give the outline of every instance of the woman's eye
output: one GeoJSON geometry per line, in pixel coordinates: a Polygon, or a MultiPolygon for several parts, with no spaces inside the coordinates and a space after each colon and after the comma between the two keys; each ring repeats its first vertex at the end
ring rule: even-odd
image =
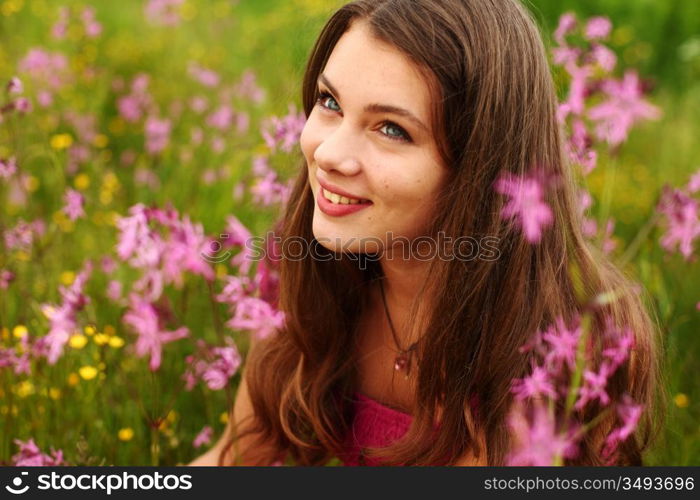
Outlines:
{"type": "Polygon", "coordinates": [[[331,95],[326,92],[320,92],[319,98],[317,99],[317,103],[323,107],[332,111],[340,111],[340,108],[335,100],[331,95]],[[337,106],[337,109],[333,107],[333,105],[337,106]],[[328,105],[329,101],[332,104],[328,105]]]}
{"type": "Polygon", "coordinates": [[[380,129],[382,133],[391,139],[406,142],[411,142],[411,139],[409,135],[403,128],[396,124],[392,122],[385,122],[380,129]]]}

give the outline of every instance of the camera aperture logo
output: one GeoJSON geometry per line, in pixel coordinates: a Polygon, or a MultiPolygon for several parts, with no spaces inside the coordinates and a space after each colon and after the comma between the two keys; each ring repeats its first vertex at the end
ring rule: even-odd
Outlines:
{"type": "Polygon", "coordinates": [[[23,476],[28,476],[28,472],[21,472],[21,475],[13,478],[12,482],[12,486],[8,485],[5,486],[6,490],[11,493],[17,495],[25,493],[29,488],[28,484],[23,486],[23,476]]]}
{"type": "MultiPolygon", "coordinates": [[[[37,490],[71,490],[75,489],[97,491],[105,491],[109,496],[113,491],[122,490],[190,490],[192,486],[192,476],[188,474],[170,474],[164,475],[159,472],[144,474],[132,474],[125,472],[118,474],[79,474],[51,472],[51,474],[44,474],[37,476],[37,490]]],[[[28,476],[28,472],[21,472],[21,476],[15,477],[12,481],[12,485],[5,486],[7,491],[16,495],[21,495],[30,489],[29,484],[24,484],[23,476],[28,476]]]]}

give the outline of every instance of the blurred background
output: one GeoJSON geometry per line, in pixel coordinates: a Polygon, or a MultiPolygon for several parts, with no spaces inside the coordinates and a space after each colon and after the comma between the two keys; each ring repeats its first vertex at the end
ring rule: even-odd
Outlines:
{"type": "MultiPolygon", "coordinates": [[[[328,0],[129,0],[118,2],[0,0],[0,232],[3,236],[0,247],[0,464],[52,463],[137,465],[186,463],[205,450],[224,428],[250,335],[262,335],[280,321],[274,298],[274,270],[245,264],[239,241],[248,234],[264,235],[278,215],[300,160],[294,145],[302,125],[300,83],[308,53],[323,23],[340,3],[328,0]]],[[[610,19],[612,28],[604,43],[618,59],[610,74],[620,79],[627,70],[636,70],[646,101],[661,111],[656,119],[640,120],[619,145],[596,142],[597,165],[580,178],[591,196],[590,215],[598,224],[591,234],[628,273],[649,289],[666,344],[668,413],[663,435],[647,458],[649,465],[700,465],[700,280],[692,229],[685,250],[661,244],[667,227],[660,205],[664,186],[681,191],[692,213],[685,222],[697,227],[696,187],[692,177],[700,168],[700,3],[692,0],[532,0],[526,3],[539,23],[548,49],[559,45],[553,36],[563,13],[570,12],[581,22],[598,15],[610,19]]],[[[562,65],[552,64],[561,101],[567,98],[572,77],[562,65]]]]}

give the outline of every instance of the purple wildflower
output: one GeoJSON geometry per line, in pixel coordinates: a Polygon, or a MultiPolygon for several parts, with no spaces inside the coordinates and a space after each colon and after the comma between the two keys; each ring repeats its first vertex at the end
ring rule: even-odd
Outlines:
{"type": "Polygon", "coordinates": [[[162,152],[167,146],[169,141],[171,129],[171,122],[167,119],[159,119],[153,116],[152,116],[147,119],[145,124],[146,144],[146,150],[151,154],[156,154],[162,152]]]}
{"type": "Polygon", "coordinates": [[[264,300],[253,297],[245,297],[240,299],[236,305],[234,316],[226,323],[230,328],[250,331],[258,338],[266,338],[284,325],[284,311],[277,310],[264,300]]]}
{"type": "Polygon", "coordinates": [[[6,179],[12,176],[17,170],[17,165],[15,157],[11,157],[5,160],[0,158],[0,178],[6,179]]]}
{"type": "Polygon", "coordinates": [[[627,439],[634,431],[642,414],[643,406],[635,404],[634,400],[627,394],[624,394],[622,403],[617,406],[618,415],[622,422],[621,426],[615,429],[607,436],[603,451],[603,457],[611,457],[619,444],[627,439]]]}
{"type": "Polygon", "coordinates": [[[6,87],[6,91],[10,94],[21,94],[23,91],[23,85],[21,81],[18,77],[11,77],[6,87]]]}
{"type": "Polygon", "coordinates": [[[511,466],[553,466],[557,459],[570,457],[575,454],[576,448],[572,432],[566,433],[557,432],[556,418],[541,404],[535,404],[532,410],[532,417],[528,418],[523,405],[519,405],[509,414],[508,423],[515,437],[515,445],[506,459],[507,464],[511,466]]]}
{"type": "Polygon", "coordinates": [[[575,15],[571,12],[567,12],[560,16],[558,25],[553,35],[556,42],[561,45],[565,45],[565,36],[572,32],[576,28],[577,22],[575,15]]]}
{"type": "Polygon", "coordinates": [[[597,373],[586,369],[583,376],[584,380],[584,384],[579,390],[579,398],[574,406],[575,409],[580,410],[590,401],[599,400],[601,405],[606,405],[610,403],[610,398],[606,391],[607,382],[609,377],[613,371],[609,364],[604,362],[597,373]]]}
{"type": "Polygon", "coordinates": [[[546,357],[546,361],[554,366],[559,367],[562,363],[566,363],[570,369],[574,370],[576,361],[576,353],[581,333],[581,328],[576,319],[576,326],[569,328],[561,317],[558,317],[553,325],[550,325],[548,329],[542,334],[542,339],[550,345],[546,357]]]}
{"type": "Polygon", "coordinates": [[[547,395],[553,399],[557,399],[557,393],[552,382],[551,376],[548,370],[541,366],[533,366],[531,374],[524,378],[520,379],[514,379],[512,382],[512,391],[518,399],[523,399],[547,395]]]}
{"type": "Polygon", "coordinates": [[[32,438],[25,442],[15,438],[14,442],[19,448],[19,452],[12,457],[12,463],[16,466],[20,467],[31,466],[54,466],[67,465],[64,459],[62,451],[51,449],[51,455],[43,454],[32,438]]]}
{"type": "Polygon", "coordinates": [[[266,143],[272,152],[279,150],[286,152],[290,152],[294,146],[298,144],[300,136],[306,121],[305,116],[303,112],[296,112],[294,105],[290,104],[288,114],[280,118],[275,116],[269,118],[264,125],[261,131],[263,137],[266,143]]]}
{"type": "Polygon", "coordinates": [[[589,19],[586,24],[584,35],[587,40],[592,41],[607,38],[610,33],[612,27],[612,23],[607,17],[597,16],[589,19]]]}
{"type": "Polygon", "coordinates": [[[64,196],[65,205],[63,209],[67,216],[73,221],[81,217],[85,217],[84,204],[85,200],[81,193],[73,189],[68,188],[64,196]]]}
{"type": "Polygon", "coordinates": [[[509,197],[501,212],[502,219],[514,218],[521,227],[525,237],[530,243],[536,243],[540,241],[543,229],[553,223],[553,212],[543,199],[545,191],[545,183],[541,176],[536,174],[528,174],[520,176],[504,171],[494,185],[496,191],[509,197]]]}
{"type": "Polygon", "coordinates": [[[642,90],[637,73],[629,69],[621,81],[611,80],[605,80],[601,86],[608,97],[606,101],[588,110],[588,117],[596,123],[596,134],[599,139],[607,141],[611,146],[615,146],[623,142],[627,137],[630,129],[637,122],[643,119],[657,119],[661,114],[660,109],[645,101],[642,97],[642,90]]]}
{"type": "Polygon", "coordinates": [[[213,428],[209,426],[205,426],[197,435],[194,439],[192,443],[195,448],[199,448],[210,443],[213,435],[213,428]]]}
{"type": "Polygon", "coordinates": [[[665,187],[662,193],[657,209],[661,214],[665,215],[667,222],[667,229],[661,240],[661,246],[668,251],[673,251],[676,245],[681,253],[686,259],[690,258],[693,252],[693,242],[700,234],[700,221],[698,217],[698,202],[679,190],[665,187]]]}
{"type": "Polygon", "coordinates": [[[135,347],[136,354],[141,357],[150,354],[149,368],[153,371],[159,370],[161,363],[163,345],[188,336],[190,331],[185,327],[181,327],[175,330],[164,330],[161,325],[161,318],[157,310],[153,305],[137,295],[132,293],[130,297],[130,304],[129,309],[123,318],[124,323],[130,326],[138,335],[135,347]]]}

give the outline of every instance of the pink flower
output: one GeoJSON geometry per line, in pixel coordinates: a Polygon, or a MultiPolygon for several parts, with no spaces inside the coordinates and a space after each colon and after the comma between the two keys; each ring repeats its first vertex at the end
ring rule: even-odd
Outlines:
{"type": "Polygon", "coordinates": [[[14,249],[29,250],[34,240],[34,233],[32,224],[28,223],[20,218],[16,225],[12,228],[6,230],[4,234],[5,239],[5,243],[8,249],[14,249]]]}
{"type": "Polygon", "coordinates": [[[85,7],[81,13],[81,17],[85,31],[86,36],[89,38],[93,38],[97,37],[101,34],[102,30],[102,26],[95,18],[95,9],[92,7],[85,7]]]}
{"type": "Polygon", "coordinates": [[[263,101],[265,97],[265,91],[258,86],[257,87],[255,73],[251,70],[247,68],[241,76],[239,83],[235,86],[234,91],[236,94],[243,98],[247,98],[255,103],[259,103],[263,101]]]}
{"type": "Polygon", "coordinates": [[[213,428],[209,426],[205,426],[196,436],[193,441],[193,445],[195,448],[199,448],[205,445],[210,443],[213,435],[213,428]]]}
{"type": "Polygon", "coordinates": [[[609,377],[613,371],[607,363],[603,363],[597,373],[589,370],[584,370],[584,384],[579,390],[579,398],[574,406],[575,409],[582,409],[589,401],[599,400],[601,405],[606,405],[610,402],[610,398],[606,391],[607,382],[609,377]]]}
{"type": "Polygon", "coordinates": [[[578,58],[581,53],[580,49],[573,47],[563,46],[565,47],[556,47],[552,49],[552,53],[553,59],[554,64],[561,65],[576,64],[578,58]]]}
{"type": "Polygon", "coordinates": [[[26,114],[32,111],[32,103],[26,98],[22,97],[15,100],[12,104],[16,111],[22,114],[26,114]]]}
{"type": "Polygon", "coordinates": [[[83,309],[91,300],[84,292],[85,285],[91,274],[93,266],[91,261],[86,261],[83,268],[78,274],[72,284],[67,287],[59,286],[62,302],[58,307],[50,304],[42,304],[40,308],[49,321],[50,331],[42,338],[46,348],[46,355],[49,364],[54,364],[61,356],[65,345],[78,326],[76,318],[77,312],[83,309]]]}
{"type": "Polygon", "coordinates": [[[667,227],[665,234],[661,238],[661,246],[668,251],[673,251],[677,244],[679,250],[686,260],[690,258],[693,252],[693,242],[700,234],[700,221],[698,217],[698,202],[679,190],[664,187],[657,210],[666,217],[667,227]]]}
{"type": "Polygon", "coordinates": [[[581,329],[579,324],[572,328],[567,327],[564,321],[560,316],[542,335],[542,339],[547,342],[549,346],[546,357],[546,361],[554,366],[559,367],[562,363],[566,363],[572,371],[575,368],[577,347],[581,336],[581,329]]]}
{"type": "Polygon", "coordinates": [[[612,23],[608,18],[600,16],[590,18],[587,22],[584,35],[587,40],[594,40],[607,38],[612,28],[612,23]]]}
{"type": "Polygon", "coordinates": [[[130,297],[130,306],[123,318],[124,323],[130,326],[138,335],[135,347],[136,354],[141,357],[150,354],[149,368],[153,371],[159,370],[161,363],[163,345],[188,336],[190,331],[185,327],[181,327],[175,330],[166,330],[162,328],[160,315],[154,306],[137,295],[132,293],[130,297]]]}
{"type": "Polygon", "coordinates": [[[229,276],[231,275],[225,277],[226,284],[220,294],[216,295],[216,300],[219,302],[231,305],[237,304],[240,300],[249,295],[252,291],[251,283],[249,278],[245,276],[229,276]]]}
{"type": "Polygon", "coordinates": [[[114,302],[120,302],[122,297],[122,283],[116,280],[110,280],[107,289],[106,294],[108,298],[114,302]]]}
{"type": "Polygon", "coordinates": [[[290,152],[294,146],[298,144],[299,138],[305,124],[306,120],[304,113],[295,111],[295,106],[290,103],[288,114],[280,118],[275,116],[269,118],[265,123],[261,131],[263,137],[266,143],[272,152],[279,150],[286,152],[290,152]]]}
{"type": "Polygon", "coordinates": [[[17,77],[12,77],[9,81],[6,87],[6,91],[10,94],[21,94],[23,91],[23,86],[21,80],[17,77]]]}
{"type": "Polygon", "coordinates": [[[625,394],[622,401],[617,408],[618,414],[622,422],[621,426],[615,429],[607,436],[603,452],[603,457],[611,457],[620,442],[625,441],[634,431],[642,414],[643,406],[635,404],[634,400],[627,394],[625,394]]]}
{"type": "Polygon", "coordinates": [[[25,442],[15,438],[14,442],[19,448],[19,452],[13,456],[11,460],[14,465],[19,467],[32,466],[54,466],[67,465],[64,460],[63,453],[61,450],[56,451],[52,447],[51,455],[43,454],[32,438],[25,442]]]}
{"type": "Polygon", "coordinates": [[[224,131],[230,128],[232,124],[234,116],[233,110],[230,106],[226,105],[222,105],[215,111],[208,116],[206,121],[208,126],[224,131]]]}
{"type": "Polygon", "coordinates": [[[215,71],[201,67],[196,63],[190,63],[188,68],[188,72],[190,76],[201,84],[206,87],[216,87],[220,82],[220,76],[215,71]]]}
{"type": "Polygon", "coordinates": [[[688,192],[693,193],[694,193],[700,190],[700,170],[699,170],[693,174],[690,179],[688,183],[687,188],[688,192]]]}
{"type": "Polygon", "coordinates": [[[617,58],[614,52],[605,46],[600,44],[595,44],[590,53],[590,59],[604,70],[610,72],[613,70],[617,62],[617,58]]]}
{"type": "Polygon", "coordinates": [[[184,376],[186,383],[186,389],[191,390],[199,380],[205,383],[210,390],[220,390],[226,387],[230,379],[234,376],[241,364],[242,359],[232,339],[226,338],[226,346],[218,347],[210,347],[203,341],[198,341],[199,355],[190,355],[186,359],[189,366],[184,376]]]}
{"type": "Polygon", "coordinates": [[[170,120],[166,119],[159,119],[151,115],[146,121],[145,127],[146,141],[146,150],[151,154],[156,154],[162,152],[167,146],[170,138],[171,124],[170,120]]]}
{"type": "Polygon", "coordinates": [[[584,175],[588,175],[595,167],[597,163],[597,153],[591,149],[592,141],[584,123],[581,119],[575,118],[572,123],[572,132],[568,141],[565,142],[565,149],[568,154],[570,161],[581,166],[584,175]]]}
{"type": "Polygon", "coordinates": [[[515,438],[515,445],[508,455],[506,461],[508,466],[552,466],[558,458],[567,458],[575,455],[576,445],[571,432],[566,434],[558,432],[555,418],[544,405],[535,404],[530,419],[526,414],[525,410],[522,405],[518,406],[509,414],[508,423],[515,438]]]}
{"type": "Polygon", "coordinates": [[[144,9],[144,14],[148,21],[154,24],[165,26],[175,26],[180,22],[181,18],[178,10],[185,0],[149,0],[144,9]]]}
{"type": "Polygon", "coordinates": [[[588,80],[592,73],[591,66],[584,66],[580,67],[573,64],[566,65],[567,72],[571,75],[571,80],[567,100],[561,106],[558,118],[562,123],[568,114],[573,114],[578,116],[583,114],[585,107],[585,100],[588,90],[588,80]]]}
{"type": "Polygon", "coordinates": [[[0,158],[0,178],[6,179],[12,176],[17,170],[17,165],[15,157],[11,157],[5,160],[0,158]]]}
{"type": "Polygon", "coordinates": [[[518,399],[523,399],[547,395],[553,399],[557,399],[557,393],[553,384],[549,373],[546,368],[539,366],[533,366],[532,373],[528,376],[522,379],[514,379],[512,382],[512,391],[518,399]]]}
{"type": "Polygon", "coordinates": [[[588,110],[588,117],[597,123],[596,128],[596,134],[599,139],[607,141],[611,146],[615,146],[626,140],[630,129],[637,122],[643,119],[658,119],[661,113],[659,109],[643,100],[641,87],[638,76],[633,70],[627,70],[622,81],[608,80],[602,83],[602,88],[609,97],[606,101],[588,110]]]}
{"type": "Polygon", "coordinates": [[[69,188],[64,195],[64,199],[65,205],[63,209],[67,216],[73,221],[81,217],[85,217],[84,204],[85,200],[81,193],[73,189],[69,188]]]}
{"type": "Polygon", "coordinates": [[[522,229],[525,237],[530,243],[536,243],[540,241],[543,228],[550,226],[553,222],[553,212],[543,199],[545,190],[543,176],[533,173],[520,176],[504,171],[494,185],[495,189],[498,193],[506,195],[510,198],[505,204],[501,212],[502,218],[506,219],[510,218],[515,219],[522,229]]]}
{"type": "Polygon", "coordinates": [[[57,90],[65,84],[67,79],[67,75],[68,61],[65,55],[59,52],[49,52],[39,48],[31,48],[27,54],[19,63],[18,67],[21,72],[25,72],[32,76],[35,80],[45,83],[52,89],[57,90]]]}
{"type": "Polygon", "coordinates": [[[276,172],[270,171],[265,176],[258,178],[253,186],[250,190],[253,196],[253,202],[265,206],[270,206],[274,204],[284,204],[288,198],[291,190],[289,184],[284,184],[279,182],[276,172]]]}
{"type": "Polygon", "coordinates": [[[235,315],[225,324],[233,329],[247,330],[253,333],[259,338],[265,338],[272,334],[283,326],[285,317],[283,312],[275,309],[266,301],[253,297],[244,297],[239,300],[235,308],[235,315]]]}
{"type": "Polygon", "coordinates": [[[576,28],[577,22],[575,15],[570,12],[568,12],[561,15],[559,19],[559,23],[555,31],[553,36],[556,42],[562,46],[565,42],[564,37],[571,32],[576,28]]]}
{"type": "Polygon", "coordinates": [[[69,8],[64,6],[59,8],[59,18],[52,28],[52,36],[54,39],[61,40],[66,37],[69,19],[69,8]]]}
{"type": "Polygon", "coordinates": [[[0,289],[7,290],[9,286],[14,280],[16,276],[15,273],[7,269],[2,269],[0,272],[0,289]]]}

